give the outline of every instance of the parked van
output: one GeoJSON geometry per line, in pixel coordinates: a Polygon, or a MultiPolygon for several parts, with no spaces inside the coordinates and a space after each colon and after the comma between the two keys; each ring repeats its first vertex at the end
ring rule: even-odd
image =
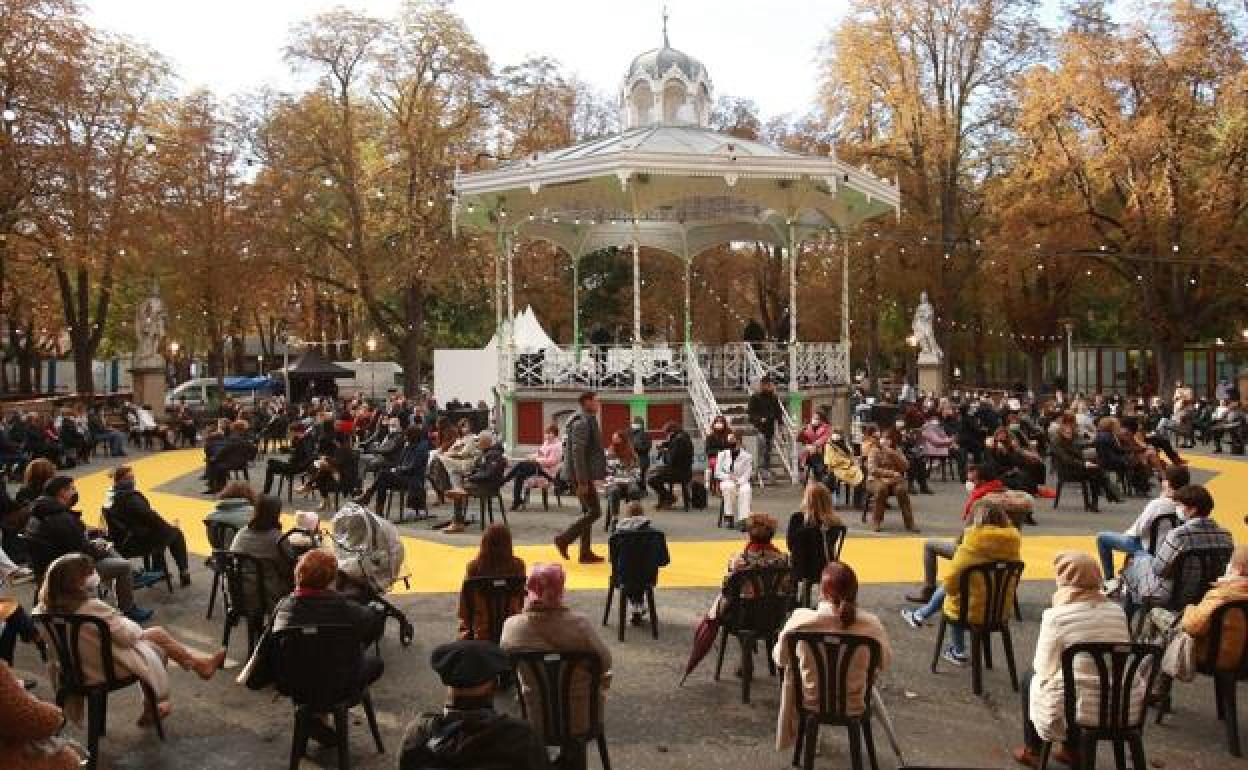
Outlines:
{"type": "Polygon", "coordinates": [[[354,379],[342,379],[336,380],[339,396],[345,398],[363,397],[368,398],[384,399],[389,393],[403,390],[403,368],[396,363],[385,361],[335,361],[335,365],[352,370],[355,374],[354,379]]]}
{"type": "MultiPolygon", "coordinates": [[[[182,383],[166,393],[166,407],[173,407],[183,401],[195,416],[216,415],[223,400],[223,394],[220,383],[216,377],[199,377],[182,383]]],[[[254,406],[258,400],[272,394],[277,389],[277,383],[266,377],[226,377],[225,382],[225,391],[243,406],[254,406]]]]}

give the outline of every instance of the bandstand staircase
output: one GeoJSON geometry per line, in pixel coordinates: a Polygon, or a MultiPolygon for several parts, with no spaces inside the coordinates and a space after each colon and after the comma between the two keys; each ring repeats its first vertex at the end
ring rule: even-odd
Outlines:
{"type": "MultiPolygon", "coordinates": [[[[716,415],[724,415],[733,431],[754,457],[757,469],[762,463],[757,448],[757,430],[748,419],[748,391],[737,394],[727,395],[717,399],[709,384],[695,352],[690,346],[686,348],[689,393],[698,429],[703,437],[707,434],[716,415]]],[[[792,464],[795,428],[781,401],[784,418],[777,426],[769,470],[772,483],[795,480],[792,464]]],[[[751,382],[756,382],[763,376],[764,368],[749,346],[745,346],[751,382]]]]}

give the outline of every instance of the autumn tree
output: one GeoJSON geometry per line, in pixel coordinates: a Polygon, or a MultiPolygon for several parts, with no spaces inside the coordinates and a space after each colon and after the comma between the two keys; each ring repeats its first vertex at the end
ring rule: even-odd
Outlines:
{"type": "Polygon", "coordinates": [[[1137,22],[1117,28],[1072,26],[1060,39],[1056,64],[1033,69],[1020,84],[1018,133],[1032,147],[1029,158],[1011,172],[1043,193],[1054,213],[1065,215],[1071,236],[1063,246],[1112,271],[1131,291],[1154,351],[1163,392],[1181,378],[1183,346],[1244,307],[1244,250],[1248,243],[1248,78],[1241,41],[1226,10],[1217,4],[1174,0],[1160,6],[1162,24],[1137,22]]]}

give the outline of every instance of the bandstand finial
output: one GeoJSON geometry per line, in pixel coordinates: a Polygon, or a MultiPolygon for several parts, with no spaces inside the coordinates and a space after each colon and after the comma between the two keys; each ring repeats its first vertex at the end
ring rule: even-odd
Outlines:
{"type": "Polygon", "coordinates": [[[667,5],[665,4],[662,11],[663,45],[664,48],[670,48],[667,25],[670,14],[669,13],[667,5]]]}

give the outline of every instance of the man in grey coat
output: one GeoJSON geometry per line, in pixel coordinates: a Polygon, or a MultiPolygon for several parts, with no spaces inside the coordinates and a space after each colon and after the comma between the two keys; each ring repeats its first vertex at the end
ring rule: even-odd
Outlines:
{"type": "Polygon", "coordinates": [[[606,478],[606,461],[598,419],[599,405],[596,394],[586,391],[578,398],[581,411],[566,424],[566,437],[565,471],[574,488],[583,510],[583,515],[553,541],[563,559],[568,559],[568,547],[576,538],[580,540],[579,562],[589,564],[600,563],[605,560],[591,551],[591,536],[594,523],[602,514],[595,482],[606,478]]]}

